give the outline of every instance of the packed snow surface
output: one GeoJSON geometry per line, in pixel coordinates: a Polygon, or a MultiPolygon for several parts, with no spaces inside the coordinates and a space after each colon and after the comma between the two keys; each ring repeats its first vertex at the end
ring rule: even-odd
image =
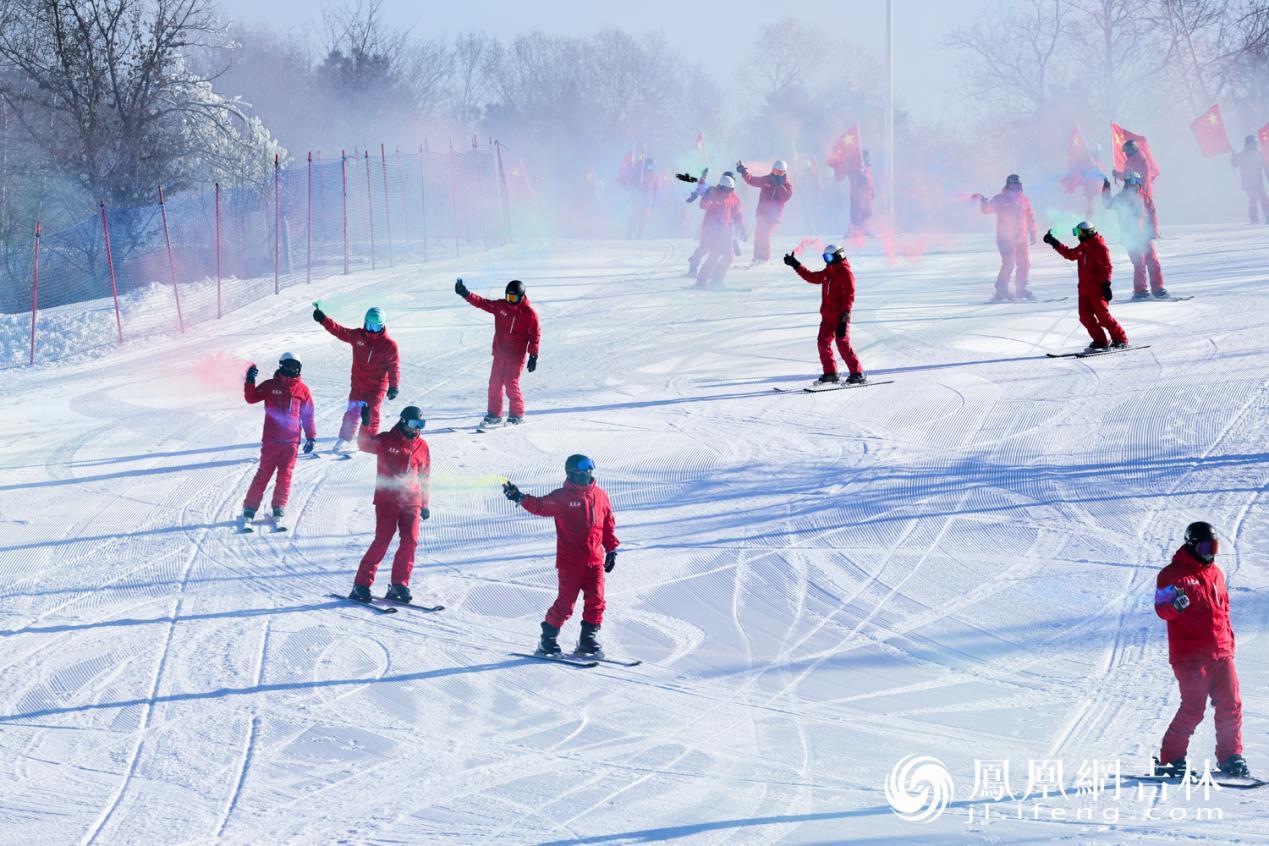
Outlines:
{"type": "MultiPolygon", "coordinates": [[[[1190,520],[1209,519],[1221,532],[1239,653],[1247,757],[1254,771],[1269,770],[1269,578],[1265,414],[1269,399],[1269,238],[1263,226],[1168,229],[1159,245],[1168,289],[1190,302],[1129,303],[1128,260],[1118,247],[1115,312],[1139,350],[1086,360],[1044,358],[1088,343],[1075,315],[1074,267],[1038,245],[1032,287],[1045,303],[988,306],[998,259],[989,237],[850,248],[859,286],[851,333],[869,375],[895,383],[826,394],[775,393],[815,377],[818,292],[779,264],[732,270],[725,293],[687,291],[688,241],[526,243],[465,260],[340,277],[294,288],[176,337],[139,339],[86,360],[3,373],[0,418],[0,844],[797,843],[1269,843],[1268,789],[1214,794],[1214,820],[1151,819],[1125,798],[1120,819],[971,818],[975,760],[1010,760],[1014,793],[1026,789],[1028,760],[1063,759],[1068,782],[1081,762],[1122,758],[1141,771],[1178,702],[1161,621],[1152,613],[1153,580],[1190,520]],[[402,396],[384,409],[390,421],[407,402],[425,409],[435,475],[412,586],[419,601],[444,603],[445,612],[380,615],[340,601],[373,530],[373,458],[302,458],[295,473],[289,534],[236,535],[230,527],[256,463],[262,411],[241,401],[242,370],[293,351],[317,400],[321,451],[329,449],[345,402],[349,351],[309,318],[315,300],[345,325],[378,304],[403,353],[402,396]],[[499,492],[505,476],[533,494],[558,486],[569,453],[591,454],[614,503],[622,543],[601,638],[611,655],[644,660],[640,667],[577,669],[509,656],[532,648],[554,587],[552,524],[515,509],[499,492]],[[508,278],[522,278],[543,321],[541,365],[525,378],[527,425],[480,435],[493,321],[453,295],[457,273],[475,293],[498,297],[508,278]],[[937,757],[956,780],[950,807],[925,825],[897,817],[883,788],[893,765],[908,754],[937,757]]],[[[1210,712],[1190,755],[1212,756],[1210,712]]],[[[560,640],[576,641],[577,616],[560,640]]]]}

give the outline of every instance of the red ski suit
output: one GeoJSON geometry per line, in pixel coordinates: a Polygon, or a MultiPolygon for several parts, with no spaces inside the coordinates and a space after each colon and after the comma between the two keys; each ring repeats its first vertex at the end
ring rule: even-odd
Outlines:
{"type": "Polygon", "coordinates": [[[559,629],[571,615],[579,592],[584,596],[583,621],[597,625],[601,624],[605,606],[603,565],[606,552],[614,550],[620,545],[615,533],[615,521],[608,494],[595,483],[585,486],[566,481],[564,486],[542,497],[526,496],[519,503],[525,510],[535,515],[554,518],[557,536],[557,553],[556,564],[558,579],[557,598],[546,614],[546,622],[559,629]]]}
{"type": "Polygon", "coordinates": [[[1121,235],[1133,266],[1133,282],[1134,292],[1143,293],[1147,291],[1147,277],[1150,289],[1157,291],[1163,290],[1161,266],[1153,242],[1155,236],[1143,195],[1138,191],[1127,187],[1113,198],[1109,188],[1104,187],[1102,193],[1103,205],[1116,213],[1121,235]]]}
{"type": "Polygon", "coordinates": [[[742,172],[742,177],[748,185],[759,188],[760,192],[756,212],[753,257],[753,261],[766,261],[770,259],[770,240],[775,228],[782,218],[784,207],[791,198],[793,190],[787,176],[777,180],[774,173],[759,177],[753,177],[747,172],[742,172]]]}
{"type": "Polygon", "coordinates": [[[408,585],[413,567],[421,517],[420,510],[429,504],[430,450],[422,436],[411,438],[401,433],[399,425],[383,433],[371,434],[363,427],[358,434],[358,446],[361,451],[377,455],[377,475],[374,499],[376,524],[374,540],[362,558],[354,584],[369,586],[373,584],[377,568],[384,557],[394,534],[400,533],[399,545],[393,560],[391,583],[408,585]]]}
{"type": "Polygon", "coordinates": [[[699,205],[705,212],[700,239],[706,250],[706,256],[699,268],[697,279],[699,285],[720,285],[733,259],[733,236],[738,232],[744,232],[743,212],[739,198],[734,190],[722,190],[716,186],[711,188],[702,196],[699,205]]]}
{"type": "Polygon", "coordinates": [[[1258,222],[1258,211],[1263,210],[1264,220],[1269,224],[1269,197],[1266,193],[1266,181],[1269,181],[1269,169],[1260,149],[1251,146],[1231,155],[1231,165],[1240,171],[1241,186],[1248,196],[1249,202],[1249,221],[1254,224],[1258,222]]]}
{"type": "Polygon", "coordinates": [[[326,316],[320,323],[328,332],[340,340],[351,345],[353,355],[349,404],[342,422],[339,438],[346,441],[351,440],[360,420],[360,403],[365,402],[370,409],[370,433],[378,432],[380,417],[380,408],[386,389],[399,387],[399,358],[397,344],[385,332],[372,333],[363,328],[352,329],[342,326],[326,316]]]}
{"type": "Polygon", "coordinates": [[[1216,760],[1223,761],[1231,755],[1242,753],[1241,730],[1241,703],[1237,673],[1234,664],[1235,639],[1229,616],[1229,600],[1224,573],[1215,565],[1200,561],[1183,545],[1174,555],[1171,563],[1158,574],[1154,611],[1167,622],[1170,662],[1180,687],[1181,703],[1162,740],[1160,760],[1169,763],[1186,756],[1189,739],[1202,720],[1209,696],[1214,706],[1216,730],[1216,760]],[[1190,600],[1189,607],[1180,612],[1172,605],[1173,587],[1183,590],[1190,600]]]}
{"type": "Polygon", "coordinates": [[[1035,241],[1036,229],[1035,215],[1029,200],[1021,190],[1004,190],[989,200],[983,199],[980,204],[982,214],[996,214],[997,243],[1002,262],[996,284],[996,294],[1003,295],[1008,293],[1010,276],[1014,275],[1016,292],[1020,293],[1026,290],[1030,269],[1029,244],[1035,241]]]}
{"type": "Polygon", "coordinates": [[[284,508],[289,498],[291,480],[302,432],[309,438],[316,439],[313,401],[309,390],[300,379],[278,374],[257,386],[250,383],[244,384],[244,399],[250,404],[265,402],[265,413],[259,466],[249,487],[243,507],[254,512],[259,508],[269,481],[276,474],[272,504],[273,508],[284,508]]]}
{"type": "Polygon", "coordinates": [[[1157,212],[1153,199],[1153,181],[1158,174],[1157,170],[1152,172],[1150,165],[1139,149],[1138,152],[1126,158],[1124,171],[1111,171],[1117,179],[1123,180],[1130,173],[1136,172],[1142,179],[1141,193],[1150,225],[1151,232],[1154,237],[1158,237],[1158,225],[1157,212]]]}
{"type": "Polygon", "coordinates": [[[1055,251],[1066,259],[1077,262],[1078,276],[1078,312],[1080,321],[1094,342],[1105,346],[1111,341],[1127,344],[1127,336],[1118,322],[1110,315],[1108,303],[1104,296],[1104,286],[1111,283],[1113,269],[1108,248],[1102,236],[1098,234],[1084,240],[1073,248],[1058,243],[1054,245],[1055,251]]]}
{"type": "Polygon", "coordinates": [[[526,410],[519,382],[527,355],[539,355],[540,325],[538,316],[526,297],[516,304],[501,300],[491,300],[469,293],[465,299],[470,305],[494,315],[495,327],[492,345],[493,360],[489,382],[487,414],[493,417],[502,417],[504,391],[509,401],[509,415],[522,418],[526,410]]]}
{"type": "Polygon", "coordinates": [[[832,348],[834,339],[850,374],[861,373],[861,365],[850,343],[849,319],[855,295],[855,280],[848,262],[844,257],[841,261],[829,264],[821,271],[811,271],[800,265],[793,267],[799,276],[809,283],[821,286],[820,326],[817,337],[818,352],[825,374],[837,374],[837,367],[832,348]],[[844,318],[846,325],[844,337],[836,339],[836,328],[844,318]]]}

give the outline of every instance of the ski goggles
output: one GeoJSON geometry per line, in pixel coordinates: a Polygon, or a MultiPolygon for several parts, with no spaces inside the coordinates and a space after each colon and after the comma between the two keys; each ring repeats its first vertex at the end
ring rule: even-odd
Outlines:
{"type": "Polygon", "coordinates": [[[364,327],[368,332],[377,333],[383,331],[384,326],[382,322],[376,321],[365,321],[364,327]]]}
{"type": "Polygon", "coordinates": [[[421,418],[419,419],[413,419],[404,421],[407,427],[408,428],[414,430],[420,430],[424,428],[426,424],[426,420],[421,418]]]}
{"type": "Polygon", "coordinates": [[[1195,553],[1203,560],[1212,560],[1219,551],[1219,543],[1218,539],[1200,541],[1194,544],[1195,553]]]}
{"type": "Polygon", "coordinates": [[[506,301],[511,304],[517,304],[523,299],[522,295],[514,293],[507,293],[505,296],[506,301]]]}
{"type": "Polygon", "coordinates": [[[585,458],[577,463],[574,468],[574,472],[592,472],[597,468],[593,460],[589,458],[585,458]]]}

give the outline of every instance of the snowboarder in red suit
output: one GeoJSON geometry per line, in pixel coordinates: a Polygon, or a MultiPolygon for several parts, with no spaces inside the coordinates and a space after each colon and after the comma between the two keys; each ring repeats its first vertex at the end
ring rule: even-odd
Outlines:
{"type": "Polygon", "coordinates": [[[701,233],[702,244],[706,249],[706,255],[698,270],[696,287],[721,286],[733,258],[733,238],[738,235],[742,240],[747,237],[744,230],[743,213],[739,199],[734,189],[734,178],[724,173],[717,185],[707,191],[700,200],[700,206],[705,212],[701,233]]]}
{"type": "Polygon", "coordinates": [[[428,445],[420,434],[426,422],[417,406],[408,406],[402,410],[396,425],[386,432],[372,434],[369,428],[369,408],[361,409],[363,425],[357,434],[360,451],[377,455],[377,474],[374,501],[376,519],[375,536],[360,563],[350,598],[362,602],[371,602],[370,587],[394,535],[399,534],[398,549],[393,559],[391,581],[387,598],[409,603],[412,598],[408,587],[415,557],[421,520],[429,520],[430,453],[428,445]]]}
{"type": "Polygon", "coordinates": [[[1245,140],[1245,146],[1242,151],[1231,154],[1231,167],[1239,169],[1242,189],[1247,193],[1249,201],[1248,213],[1250,223],[1254,224],[1258,223],[1258,212],[1263,211],[1264,223],[1269,224],[1269,196],[1266,192],[1266,182],[1269,182],[1269,167],[1259,148],[1256,135],[1248,135],[1245,140]]]}
{"type": "Polygon", "coordinates": [[[1148,160],[1134,139],[1129,139],[1124,142],[1122,149],[1125,155],[1125,165],[1122,171],[1112,169],[1112,175],[1117,179],[1123,181],[1132,173],[1140,174],[1141,182],[1140,189],[1150,224],[1152,237],[1159,238],[1157,211],[1153,198],[1153,181],[1158,171],[1152,169],[1148,160]]]}
{"type": "Polygon", "coordinates": [[[494,315],[495,328],[492,346],[493,362],[489,381],[487,413],[481,426],[493,426],[502,424],[503,397],[504,391],[509,403],[508,424],[517,425],[523,422],[525,411],[524,401],[520,386],[521,371],[525,368],[527,356],[527,370],[531,373],[536,370],[540,344],[540,322],[537,314],[527,299],[525,287],[521,281],[513,280],[506,285],[503,300],[490,300],[470,292],[460,277],[455,283],[455,292],[472,306],[494,315]]]}
{"type": "Polygon", "coordinates": [[[271,478],[276,474],[272,503],[274,521],[282,519],[289,496],[292,474],[300,446],[301,434],[305,436],[303,452],[312,453],[316,437],[313,401],[309,389],[300,379],[302,364],[291,353],[283,353],[274,376],[257,386],[258,368],[253,364],[247,369],[244,387],[244,399],[250,404],[264,402],[265,417],[262,435],[260,462],[244,501],[240,529],[245,530],[246,523],[253,519],[262,501],[264,492],[271,478]]]}
{"type": "Polygon", "coordinates": [[[793,189],[787,175],[787,164],[782,160],[776,160],[767,176],[753,177],[742,162],[737,162],[737,170],[748,185],[759,188],[760,192],[757,205],[752,264],[757,265],[770,261],[770,244],[771,236],[781,219],[784,207],[792,197],[793,189]]]}
{"type": "Polygon", "coordinates": [[[1154,298],[1165,299],[1171,296],[1163,286],[1161,265],[1153,242],[1156,238],[1142,192],[1143,180],[1140,174],[1133,172],[1125,176],[1123,190],[1117,195],[1112,196],[1109,180],[1102,179],[1102,197],[1104,206],[1116,213],[1121,236],[1133,267],[1134,300],[1149,299],[1152,290],[1154,298]]]}
{"type": "Polygon", "coordinates": [[[820,325],[816,341],[824,375],[816,381],[820,383],[839,382],[837,367],[832,347],[834,340],[848,370],[847,384],[858,384],[866,381],[866,376],[850,343],[849,324],[855,293],[855,279],[843,249],[834,245],[827,245],[822,255],[826,265],[822,271],[808,271],[793,253],[786,254],[783,261],[808,283],[819,285],[821,290],[820,325]]]}
{"type": "Polygon", "coordinates": [[[363,406],[369,409],[369,428],[371,435],[379,430],[380,407],[386,393],[387,400],[395,400],[399,391],[399,357],[397,343],[387,335],[380,308],[372,307],[366,313],[362,328],[352,329],[342,326],[327,316],[316,306],[312,317],[332,335],[351,346],[353,356],[349,402],[334,449],[342,453],[352,440],[363,406]]]}
{"type": "Polygon", "coordinates": [[[1184,543],[1157,577],[1154,605],[1156,614],[1167,622],[1169,660],[1180,687],[1181,703],[1162,740],[1157,766],[1161,772],[1184,774],[1189,739],[1202,720],[1209,696],[1215,712],[1216,756],[1220,770],[1238,778],[1250,775],[1242,754],[1241,725],[1242,714],[1238,678],[1234,663],[1235,639],[1229,617],[1229,598],[1224,574],[1214,562],[1220,545],[1212,525],[1199,521],[1187,526],[1184,543]]]}
{"type": "Polygon", "coordinates": [[[602,648],[596,638],[603,621],[605,574],[614,570],[619,542],[615,532],[615,522],[609,496],[594,480],[595,462],[586,456],[578,454],[569,457],[565,462],[566,480],[564,486],[542,497],[527,496],[508,480],[504,485],[504,494],[531,514],[554,518],[557,537],[556,565],[558,580],[557,596],[541,624],[541,637],[538,654],[557,655],[561,652],[557,639],[562,627],[572,614],[579,592],[584,596],[584,604],[578,654],[602,656],[602,648]]]}
{"type": "Polygon", "coordinates": [[[1108,305],[1113,296],[1111,281],[1113,270],[1109,249],[1104,240],[1092,225],[1082,221],[1072,230],[1079,242],[1075,248],[1067,247],[1048,231],[1043,240],[1060,255],[1068,260],[1077,262],[1078,296],[1078,311],[1080,321],[1092,339],[1086,351],[1091,352],[1128,346],[1128,339],[1120,324],[1111,316],[1108,305]]]}
{"type": "Polygon", "coordinates": [[[1034,296],[1027,288],[1030,267],[1029,246],[1035,243],[1037,230],[1035,216],[1029,200],[1024,193],[1020,177],[1016,174],[1010,174],[1002,191],[990,199],[981,194],[973,195],[979,201],[982,214],[996,214],[997,244],[1001,259],[1001,268],[998,274],[994,299],[998,301],[1006,301],[1014,299],[1033,300],[1034,296]],[[1012,274],[1015,280],[1015,292],[1010,294],[1009,281],[1012,274]]]}

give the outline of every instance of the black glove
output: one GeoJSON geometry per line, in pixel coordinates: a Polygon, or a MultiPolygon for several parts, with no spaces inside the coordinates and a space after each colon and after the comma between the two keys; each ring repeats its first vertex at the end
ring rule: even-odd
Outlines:
{"type": "Polygon", "coordinates": [[[313,314],[314,321],[319,323],[323,322],[326,316],[323,311],[319,308],[315,308],[313,314]]]}
{"type": "Polygon", "coordinates": [[[454,289],[456,294],[465,299],[469,296],[469,292],[462,279],[458,278],[456,281],[454,289]]]}
{"type": "Polygon", "coordinates": [[[395,386],[390,386],[386,393],[386,398],[391,401],[396,399],[399,394],[399,389],[395,386]]]}
{"type": "Polygon", "coordinates": [[[792,268],[796,268],[801,266],[801,263],[797,257],[791,252],[783,257],[783,263],[792,268]]]}
{"type": "Polygon", "coordinates": [[[748,170],[742,162],[738,161],[736,167],[737,172],[743,176],[747,174],[748,170]]]}
{"type": "Polygon", "coordinates": [[[611,550],[606,553],[604,564],[604,571],[609,574],[615,567],[617,556],[617,550],[611,550]]]}
{"type": "Polygon", "coordinates": [[[697,177],[691,175],[687,173],[679,173],[675,175],[678,180],[688,183],[695,183],[698,181],[697,177]]]}
{"type": "Polygon", "coordinates": [[[1113,301],[1113,291],[1111,283],[1104,283],[1102,287],[1102,295],[1104,300],[1108,302],[1113,301]]]}
{"type": "Polygon", "coordinates": [[[369,426],[370,424],[371,413],[368,404],[363,403],[360,410],[360,418],[362,425],[369,426]]]}
{"type": "Polygon", "coordinates": [[[513,484],[509,480],[503,484],[503,492],[507,499],[517,504],[519,504],[525,495],[513,484]]]}
{"type": "Polygon", "coordinates": [[[254,385],[258,375],[258,367],[252,363],[246,371],[246,384],[254,385]]]}
{"type": "Polygon", "coordinates": [[[430,518],[430,509],[424,505],[420,510],[420,518],[425,521],[430,518]]]}
{"type": "Polygon", "coordinates": [[[846,338],[847,327],[849,318],[848,313],[844,313],[840,318],[835,330],[835,337],[840,340],[846,338]]]}
{"type": "Polygon", "coordinates": [[[1051,231],[1045,233],[1045,235],[1043,239],[1045,243],[1053,247],[1055,247],[1060,243],[1053,235],[1051,231]]]}
{"type": "Polygon", "coordinates": [[[527,368],[528,372],[532,373],[536,370],[538,357],[536,354],[531,354],[528,358],[527,368]]]}
{"type": "Polygon", "coordinates": [[[304,454],[309,454],[313,451],[315,444],[315,439],[311,438],[307,438],[305,442],[302,450],[304,454]]]}

